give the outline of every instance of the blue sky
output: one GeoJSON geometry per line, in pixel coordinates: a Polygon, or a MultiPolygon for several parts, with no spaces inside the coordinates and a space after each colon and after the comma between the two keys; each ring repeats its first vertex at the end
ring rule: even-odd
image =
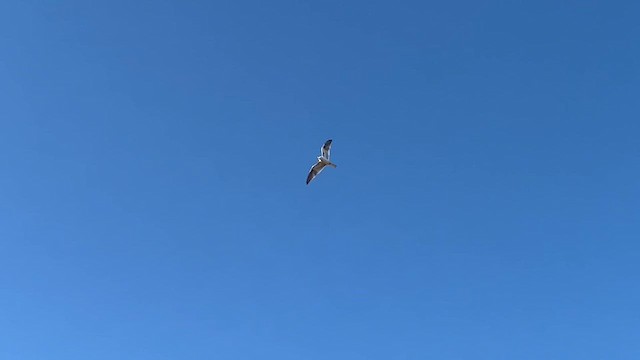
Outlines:
{"type": "Polygon", "coordinates": [[[45,2],[8,0],[0,8],[0,358],[11,359],[627,359],[640,358],[640,220],[639,161],[640,105],[640,5],[634,1],[457,1],[439,2],[323,1],[67,1],[45,2]],[[334,139],[332,156],[339,168],[325,170],[309,187],[304,180],[324,140],[334,139]]]}

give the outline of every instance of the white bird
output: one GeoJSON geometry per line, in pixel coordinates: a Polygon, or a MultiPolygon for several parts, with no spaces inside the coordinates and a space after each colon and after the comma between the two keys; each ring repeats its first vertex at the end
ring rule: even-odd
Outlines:
{"type": "Polygon", "coordinates": [[[309,184],[311,180],[313,180],[327,165],[336,168],[337,166],[330,161],[330,151],[332,140],[328,139],[324,144],[321,149],[321,155],[316,159],[318,159],[317,163],[312,166],[307,177],[306,184],[309,184]]]}

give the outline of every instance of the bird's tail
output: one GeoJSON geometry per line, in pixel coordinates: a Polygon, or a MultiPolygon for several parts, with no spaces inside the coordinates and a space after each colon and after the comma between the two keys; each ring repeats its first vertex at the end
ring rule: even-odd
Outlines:
{"type": "Polygon", "coordinates": [[[334,168],[338,167],[337,166],[337,165],[333,163],[329,163],[331,164],[327,164],[333,167],[334,168]]]}

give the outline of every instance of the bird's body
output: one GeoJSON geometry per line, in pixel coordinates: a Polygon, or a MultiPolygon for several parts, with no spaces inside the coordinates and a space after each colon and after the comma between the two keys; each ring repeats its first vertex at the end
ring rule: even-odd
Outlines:
{"type": "Polygon", "coordinates": [[[336,165],[334,164],[328,159],[322,156],[320,156],[317,158],[319,163],[323,163],[324,165],[328,165],[334,167],[335,169],[336,165]]]}
{"type": "Polygon", "coordinates": [[[330,149],[332,141],[333,140],[329,139],[324,144],[321,149],[321,155],[317,159],[318,161],[312,166],[307,177],[306,184],[309,184],[311,180],[313,180],[326,166],[330,166],[336,169],[336,165],[330,161],[330,149]]]}

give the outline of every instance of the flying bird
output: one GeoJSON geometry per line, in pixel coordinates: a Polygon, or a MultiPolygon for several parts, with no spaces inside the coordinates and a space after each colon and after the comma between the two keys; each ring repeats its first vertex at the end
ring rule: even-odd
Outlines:
{"type": "Polygon", "coordinates": [[[327,165],[336,168],[337,166],[330,161],[330,151],[332,140],[328,139],[324,144],[321,149],[321,155],[317,159],[317,163],[312,166],[307,177],[306,184],[309,184],[327,165]]]}

